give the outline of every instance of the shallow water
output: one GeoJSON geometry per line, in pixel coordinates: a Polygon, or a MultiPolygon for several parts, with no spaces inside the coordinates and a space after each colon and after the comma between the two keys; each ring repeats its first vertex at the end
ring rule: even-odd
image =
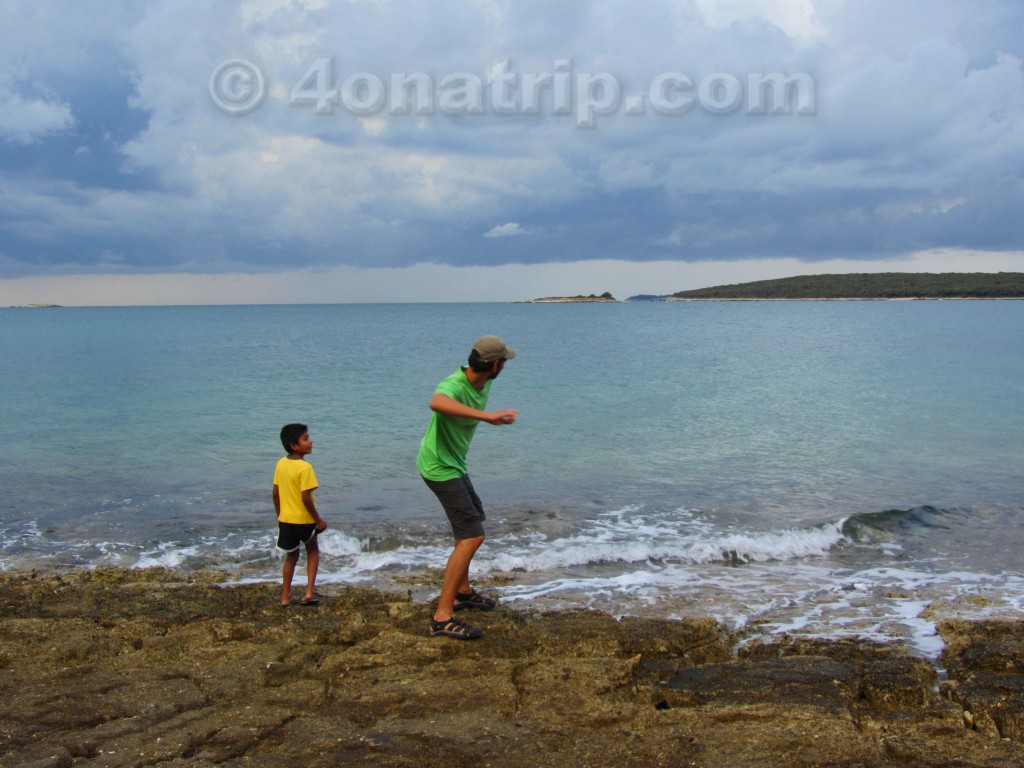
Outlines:
{"type": "Polygon", "coordinates": [[[223,568],[242,580],[279,578],[270,487],[282,423],[304,420],[314,434],[319,506],[333,527],[323,538],[322,582],[380,583],[431,597],[450,545],[445,519],[413,467],[434,384],[462,363],[473,339],[486,332],[502,335],[519,353],[494,385],[491,405],[522,411],[514,427],[480,426],[470,458],[471,475],[488,508],[488,538],[474,566],[504,602],[541,608],[592,606],[617,614],[711,615],[746,631],[901,637],[926,654],[935,653],[934,621],[947,616],[1021,616],[1024,596],[1020,559],[1024,506],[1024,303],[1007,301],[381,305],[0,310],[0,387],[7,458],[0,467],[0,563],[4,569],[163,565],[223,568]]]}

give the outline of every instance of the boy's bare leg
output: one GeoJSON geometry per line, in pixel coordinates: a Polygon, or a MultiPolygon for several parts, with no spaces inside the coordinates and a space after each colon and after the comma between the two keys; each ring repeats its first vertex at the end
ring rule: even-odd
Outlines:
{"type": "Polygon", "coordinates": [[[282,591],[281,602],[283,606],[289,605],[291,601],[291,587],[295,569],[299,559],[299,551],[297,550],[286,553],[282,571],[282,591]]]}
{"type": "Polygon", "coordinates": [[[313,600],[314,595],[315,583],[318,571],[319,559],[319,549],[316,535],[314,536],[306,543],[307,565],[307,587],[303,599],[305,601],[313,600]]]}
{"type": "Polygon", "coordinates": [[[471,591],[469,579],[469,568],[473,557],[484,540],[484,536],[467,539],[456,540],[453,551],[447,563],[443,580],[441,593],[434,617],[434,621],[447,621],[453,616],[456,592],[466,593],[471,591]]]}

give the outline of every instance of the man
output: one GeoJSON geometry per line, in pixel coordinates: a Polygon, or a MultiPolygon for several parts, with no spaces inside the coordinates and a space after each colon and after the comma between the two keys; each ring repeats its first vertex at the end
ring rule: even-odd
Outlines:
{"type": "Polygon", "coordinates": [[[493,425],[513,424],[519,411],[510,409],[487,412],[486,408],[492,383],[515,353],[498,336],[488,335],[480,338],[473,345],[467,364],[439,383],[429,404],[433,414],[417,456],[417,467],[426,483],[437,496],[447,515],[455,538],[454,549],[447,563],[438,605],[430,624],[430,635],[467,640],[481,638],[482,629],[456,620],[453,612],[463,609],[494,610],[495,600],[477,594],[469,582],[469,568],[473,557],[484,540],[484,510],[467,473],[466,456],[478,424],[483,421],[493,425]]]}

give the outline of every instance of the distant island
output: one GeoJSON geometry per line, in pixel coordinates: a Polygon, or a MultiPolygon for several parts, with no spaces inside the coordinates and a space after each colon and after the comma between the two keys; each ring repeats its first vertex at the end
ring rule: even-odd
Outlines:
{"type": "Polygon", "coordinates": [[[599,295],[592,294],[586,295],[549,297],[527,300],[520,303],[593,303],[616,302],[618,301],[609,291],[599,295]]]}
{"type": "Polygon", "coordinates": [[[864,299],[1024,299],[1024,273],[1016,272],[995,273],[868,273],[811,275],[760,281],[677,292],[671,295],[667,300],[839,300],[864,299]]]}

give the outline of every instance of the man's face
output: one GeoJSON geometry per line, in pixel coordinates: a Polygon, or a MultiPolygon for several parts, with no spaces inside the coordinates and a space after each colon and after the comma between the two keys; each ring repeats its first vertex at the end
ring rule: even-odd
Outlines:
{"type": "Polygon", "coordinates": [[[503,369],[505,364],[506,360],[502,359],[495,362],[492,368],[490,375],[490,379],[492,380],[497,378],[503,369]]]}

